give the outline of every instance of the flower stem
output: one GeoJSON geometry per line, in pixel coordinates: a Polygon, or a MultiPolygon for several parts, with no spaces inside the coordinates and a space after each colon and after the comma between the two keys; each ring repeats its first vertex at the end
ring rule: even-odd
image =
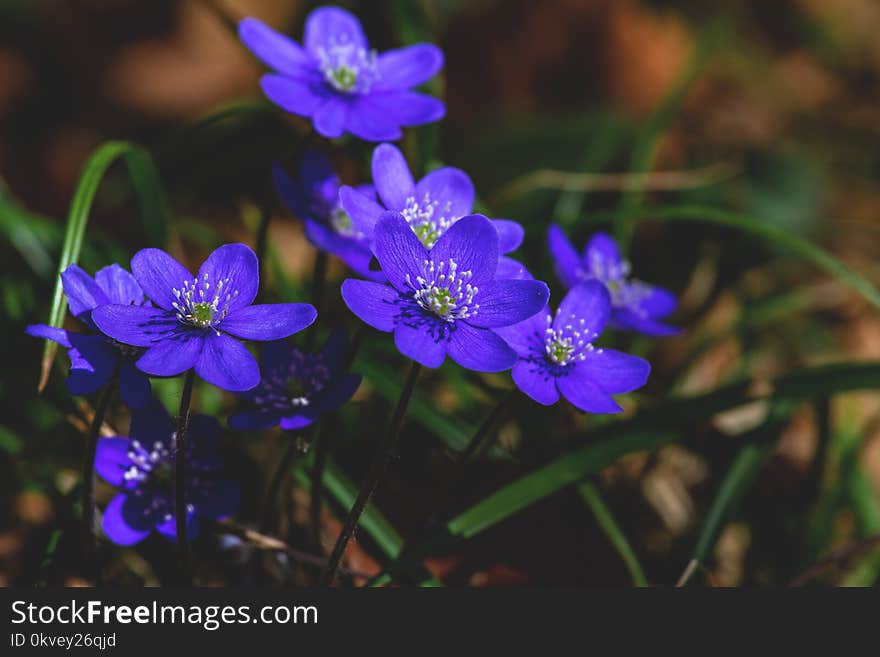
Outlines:
{"type": "Polygon", "coordinates": [[[348,515],[329,559],[327,568],[322,577],[322,585],[332,585],[337,570],[348,543],[364,510],[384,473],[393,454],[393,450],[398,439],[403,420],[421,368],[418,363],[413,362],[411,366],[396,406],[394,410],[388,432],[377,450],[369,472],[354,504],[348,515]]]}
{"type": "Polygon", "coordinates": [[[314,429],[314,425],[301,434],[288,438],[284,453],[275,470],[268,486],[259,528],[261,533],[270,532],[272,521],[275,515],[277,497],[284,478],[296,456],[304,452],[307,448],[310,437],[314,429]]]}
{"type": "Polygon", "coordinates": [[[513,388],[506,392],[483,422],[469,442],[465,450],[461,452],[457,459],[459,463],[468,463],[481,454],[486,447],[487,439],[493,435],[493,431],[508,412],[510,408],[511,402],[516,396],[516,389],[513,388]]]}
{"type": "Polygon", "coordinates": [[[189,545],[187,531],[187,515],[185,495],[186,469],[186,435],[188,430],[192,392],[195,378],[195,371],[190,369],[185,376],[177,420],[177,428],[174,441],[174,492],[177,545],[182,582],[189,583],[189,545]]]}
{"type": "Polygon", "coordinates": [[[331,424],[332,418],[327,418],[320,434],[316,439],[315,453],[311,477],[310,514],[310,523],[313,541],[319,552],[323,554],[323,548],[321,540],[321,512],[323,504],[323,474],[325,467],[331,439],[333,433],[331,424]]]}
{"type": "MultiPolygon", "coordinates": [[[[312,303],[320,318],[322,311],[327,271],[328,261],[327,253],[318,249],[315,259],[312,280],[312,289],[311,293],[312,303]]],[[[308,329],[305,340],[305,344],[306,350],[310,351],[314,349],[317,336],[317,322],[308,329]]]]}
{"type": "Polygon", "coordinates": [[[94,495],[94,466],[97,447],[101,429],[114,390],[116,386],[116,375],[114,375],[101,391],[94,413],[87,439],[83,462],[82,477],[82,518],[85,544],[87,568],[93,568],[96,554],[96,547],[94,533],[95,504],[94,495]]]}

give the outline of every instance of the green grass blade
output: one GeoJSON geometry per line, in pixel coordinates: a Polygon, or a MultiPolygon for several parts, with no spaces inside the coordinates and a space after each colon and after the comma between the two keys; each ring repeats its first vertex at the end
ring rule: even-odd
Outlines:
{"type": "Polygon", "coordinates": [[[594,515],[600,526],[625,564],[631,576],[633,583],[636,587],[647,587],[649,584],[640,563],[622,530],[616,521],[611,511],[605,503],[596,485],[588,480],[583,482],[577,487],[582,498],[594,515]]]}

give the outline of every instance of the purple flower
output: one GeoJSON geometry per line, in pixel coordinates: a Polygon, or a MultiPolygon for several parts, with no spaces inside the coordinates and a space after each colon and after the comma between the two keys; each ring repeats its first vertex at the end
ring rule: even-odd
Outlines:
{"type": "MultiPolygon", "coordinates": [[[[173,474],[174,463],[173,438],[176,427],[166,409],[154,399],[148,406],[133,413],[129,437],[112,437],[99,439],[94,468],[105,481],[121,490],[109,503],[103,514],[102,527],[108,538],[119,545],[132,545],[146,538],[153,529],[169,540],[176,541],[176,531],[173,474]]],[[[221,458],[218,447],[220,427],[216,419],[201,415],[193,415],[190,419],[187,441],[185,496],[187,503],[187,532],[190,539],[198,533],[199,518],[217,519],[229,516],[235,511],[239,500],[239,489],[235,482],[223,478],[221,458]]]]}
{"type": "Polygon", "coordinates": [[[431,44],[419,44],[378,54],[370,48],[358,18],[338,7],[319,7],[311,12],[306,19],[303,47],[254,18],[246,18],[239,23],[239,36],[246,46],[268,66],[277,72],[261,77],[262,90],[271,101],[291,113],[312,119],[316,131],[324,137],[337,138],[347,132],[368,141],[396,140],[402,136],[401,127],[421,125],[441,119],[446,112],[443,103],[435,98],[410,90],[435,76],[443,66],[443,53],[431,44]]]}
{"type": "Polygon", "coordinates": [[[563,284],[570,289],[580,281],[598,280],[605,284],[611,296],[612,308],[610,323],[615,328],[634,331],[653,336],[665,336],[678,334],[679,329],[658,321],[673,312],[677,305],[676,297],[667,290],[630,278],[630,264],[622,256],[613,238],[602,232],[595,233],[585,247],[582,255],[578,254],[561,229],[555,225],[551,225],[548,232],[549,247],[557,275],[563,284]]]}
{"type": "Polygon", "coordinates": [[[174,376],[193,368],[201,378],[221,388],[234,391],[249,390],[260,382],[260,372],[255,359],[237,338],[261,341],[277,340],[302,330],[314,321],[317,313],[312,305],[295,303],[251,305],[257,294],[259,283],[258,261],[253,251],[244,244],[229,244],[217,248],[203,264],[195,277],[166,252],[153,248],[140,250],[132,259],[131,266],[136,281],[157,307],[113,305],[102,306],[91,313],[94,322],[103,333],[125,344],[148,348],[135,364],[140,370],[154,376],[174,376]]]}
{"type": "Polygon", "coordinates": [[[151,394],[149,379],[132,365],[142,350],[121,344],[100,334],[91,317],[93,309],[108,304],[119,304],[139,307],[145,303],[144,294],[133,276],[117,264],[100,269],[93,278],[75,264],[67,267],[61,275],[63,288],[68,300],[70,312],[95,333],[79,333],[41,324],[27,326],[26,333],[35,337],[49,339],[67,348],[71,363],[67,384],[68,390],[75,395],[91,394],[104,386],[118,372],[121,397],[125,404],[132,408],[141,407],[149,401],[151,394]]]}
{"type": "MultiPolygon", "coordinates": [[[[372,259],[369,242],[365,235],[355,227],[348,213],[342,208],[339,198],[340,181],[325,156],[317,151],[310,150],[305,153],[302,163],[299,182],[294,182],[277,164],[273,166],[273,175],[277,191],[291,211],[303,220],[307,238],[316,247],[340,258],[354,271],[367,278],[374,278],[382,273],[370,270],[369,265],[372,259]]],[[[368,197],[375,198],[375,193],[371,185],[358,186],[358,191],[368,197]]]]}
{"type": "Polygon", "coordinates": [[[286,430],[296,430],[310,425],[322,415],[337,409],[350,399],[360,385],[362,376],[345,372],[348,343],[344,330],[332,334],[321,351],[314,354],[306,353],[285,341],[268,342],[261,350],[261,364],[263,378],[258,386],[241,396],[251,407],[232,416],[229,421],[230,426],[237,429],[261,429],[279,425],[286,430]]]}
{"type": "Polygon", "coordinates": [[[561,395],[579,409],[593,413],[615,413],[623,410],[611,396],[632,391],[644,385],[650,371],[650,364],[643,359],[614,350],[594,347],[593,342],[603,330],[611,311],[610,296],[604,285],[595,280],[576,284],[564,298],[554,316],[548,309],[518,324],[496,330],[517,353],[518,359],[513,368],[512,377],[518,388],[539,403],[546,405],[555,404],[561,395]]]}
{"type": "MultiPolygon", "coordinates": [[[[381,203],[353,188],[344,185],[340,190],[339,197],[357,229],[369,239],[373,239],[377,220],[388,210],[401,213],[424,246],[431,249],[445,232],[459,220],[472,213],[475,197],[474,184],[463,170],[451,167],[439,168],[415,183],[402,152],[391,144],[381,144],[374,151],[372,162],[372,177],[381,203]]],[[[511,220],[495,219],[490,221],[498,232],[500,253],[505,254],[517,249],[522,243],[524,231],[521,225],[511,220]]],[[[496,278],[532,278],[520,263],[508,258],[501,258],[496,278]]]]}
{"type": "Polygon", "coordinates": [[[478,371],[500,371],[511,368],[517,355],[491,329],[516,323],[540,311],[546,304],[549,294],[546,284],[532,280],[504,280],[495,278],[498,261],[498,233],[489,220],[480,215],[466,217],[457,222],[442,235],[430,251],[416,236],[403,216],[395,212],[386,212],[376,224],[374,252],[389,284],[349,279],[342,283],[342,296],[349,308],[366,323],[381,331],[393,332],[396,346],[406,356],[427,367],[440,367],[447,354],[462,367],[478,371]]]}

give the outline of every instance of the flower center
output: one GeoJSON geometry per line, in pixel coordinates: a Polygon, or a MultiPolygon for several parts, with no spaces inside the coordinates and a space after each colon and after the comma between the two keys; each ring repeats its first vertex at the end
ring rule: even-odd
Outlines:
{"type": "Polygon", "coordinates": [[[292,408],[300,408],[309,406],[313,397],[324,389],[331,379],[332,374],[321,355],[309,355],[297,349],[292,349],[289,367],[276,368],[265,376],[253,398],[254,405],[263,410],[286,411],[292,408]]]}
{"type": "Polygon", "coordinates": [[[148,480],[162,484],[166,484],[170,487],[172,476],[171,456],[168,447],[160,441],[156,441],[151,447],[146,446],[137,440],[132,440],[127,455],[132,464],[124,474],[124,481],[133,485],[139,485],[148,480]]]}
{"type": "MultiPolygon", "coordinates": [[[[582,361],[594,347],[591,343],[599,334],[592,334],[584,328],[586,321],[571,314],[564,325],[554,328],[553,316],[548,314],[546,318],[548,326],[545,332],[545,353],[548,360],[555,365],[565,366],[574,361],[582,361]]],[[[560,314],[557,309],[557,320],[560,314]]]]}
{"type": "Polygon", "coordinates": [[[238,294],[238,290],[229,290],[230,279],[226,278],[219,281],[213,286],[206,273],[201,280],[195,278],[191,281],[184,281],[182,287],[172,289],[177,301],[172,304],[175,310],[179,322],[186,325],[197,328],[212,328],[219,334],[217,327],[228,313],[230,303],[238,294]]]}
{"type": "Polygon", "coordinates": [[[427,260],[423,263],[422,275],[416,278],[415,284],[407,274],[406,282],[414,291],[414,298],[419,306],[447,322],[451,323],[458,319],[466,319],[477,314],[479,307],[473,301],[479,290],[469,283],[472,276],[472,271],[459,271],[457,263],[452,259],[438,263],[427,260]]]}
{"type": "Polygon", "coordinates": [[[376,52],[359,47],[344,38],[343,40],[331,40],[327,47],[323,47],[318,50],[319,67],[327,83],[337,91],[347,94],[356,92],[361,93],[366,92],[378,76],[376,64],[376,52]]]}
{"type": "Polygon", "coordinates": [[[426,192],[421,201],[417,201],[415,197],[407,197],[402,214],[422,243],[429,248],[433,246],[443,233],[461,217],[450,217],[451,205],[448,201],[444,204],[437,200],[433,200],[426,192]]]}
{"type": "Polygon", "coordinates": [[[358,237],[360,234],[355,227],[350,216],[342,207],[337,207],[330,211],[329,220],[330,224],[337,234],[347,237],[358,237]]]}

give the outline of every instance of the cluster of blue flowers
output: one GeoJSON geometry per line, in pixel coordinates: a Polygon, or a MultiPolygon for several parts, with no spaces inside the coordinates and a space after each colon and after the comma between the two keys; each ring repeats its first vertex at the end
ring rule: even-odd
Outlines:
{"type": "MultiPolygon", "coordinates": [[[[615,413],[623,410],[613,396],[632,391],[645,384],[651,368],[646,360],[595,344],[607,326],[660,337],[677,331],[662,321],[677,305],[672,293],[631,278],[630,267],[609,235],[596,233],[579,254],[558,226],[550,226],[547,240],[558,277],[568,291],[554,312],[549,305],[549,287],[508,255],[521,245],[525,232],[518,222],[474,214],[475,186],[460,168],[442,167],[415,181],[400,149],[382,142],[373,150],[371,185],[343,186],[326,157],[314,150],[305,154],[297,181],[276,166],[273,174],[279,196],[304,223],[307,237],[316,248],[339,257],[358,277],[343,281],[340,295],[351,312],[372,328],[391,333],[399,352],[424,367],[438,368],[448,356],[461,367],[480,372],[512,371],[514,385],[540,404],[553,405],[562,396],[582,412],[615,413]]],[[[228,422],[234,429],[303,429],[352,398],[362,378],[347,372],[348,339],[337,331],[316,354],[301,350],[285,340],[315,322],[316,308],[304,303],[254,304],[259,286],[258,256],[245,244],[227,244],[213,251],[195,275],[162,249],[141,249],[131,260],[131,273],[114,264],[91,276],[73,264],[61,275],[70,310],[88,331],[79,333],[43,325],[30,326],[28,333],[66,346],[71,363],[67,385],[72,394],[85,395],[117,382],[124,402],[134,410],[130,436],[100,439],[95,462],[96,473],[121,490],[103,513],[103,531],[115,542],[126,546],[145,538],[153,529],[172,540],[176,538],[172,481],[174,421],[151,395],[149,377],[173,377],[192,370],[208,383],[239,394],[243,406],[228,422]],[[242,341],[263,342],[259,364],[242,341]]],[[[440,49],[425,43],[379,54],[371,49],[357,18],[340,8],[324,7],[312,11],[306,22],[303,47],[252,17],[240,22],[240,38],[272,71],[260,83],[267,97],[285,110],[310,119],[317,133],[332,139],[348,133],[367,141],[383,142],[401,137],[401,129],[442,119],[445,109],[441,101],[411,90],[436,75],[444,63],[440,49]]],[[[218,519],[233,514],[239,494],[235,483],[226,478],[217,447],[218,423],[198,414],[190,419],[185,495],[187,534],[196,534],[199,518],[218,519]]]]}

